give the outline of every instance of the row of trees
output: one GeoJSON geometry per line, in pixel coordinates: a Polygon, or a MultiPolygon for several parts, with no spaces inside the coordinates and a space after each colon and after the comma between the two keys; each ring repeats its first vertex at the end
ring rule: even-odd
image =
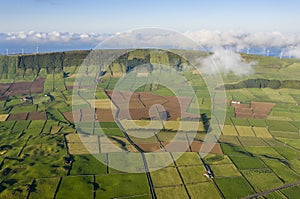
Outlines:
{"type": "Polygon", "coordinates": [[[150,50],[136,50],[129,52],[125,50],[107,50],[81,51],[74,51],[50,53],[46,53],[25,55],[0,56],[0,78],[7,79],[13,78],[20,76],[34,76],[38,75],[42,68],[48,74],[64,71],[64,67],[87,65],[96,65],[103,69],[107,65],[111,64],[110,68],[111,72],[116,71],[124,72],[128,70],[128,67],[133,67],[145,63],[153,63],[169,64],[179,71],[181,71],[183,66],[186,65],[186,60],[176,54],[170,52],[150,50]]]}
{"type": "Polygon", "coordinates": [[[4,56],[0,56],[0,74],[1,78],[12,78],[16,76],[29,74],[30,75],[37,75],[41,68],[45,68],[47,73],[59,72],[63,71],[63,67],[76,66],[81,65],[83,61],[86,57],[90,51],[71,51],[69,52],[48,53],[38,54],[26,55],[4,56]]]}
{"type": "Polygon", "coordinates": [[[298,80],[278,80],[260,79],[248,79],[234,84],[227,84],[226,83],[225,88],[230,90],[231,89],[251,88],[270,88],[274,89],[285,88],[300,89],[300,81],[298,80]]]}

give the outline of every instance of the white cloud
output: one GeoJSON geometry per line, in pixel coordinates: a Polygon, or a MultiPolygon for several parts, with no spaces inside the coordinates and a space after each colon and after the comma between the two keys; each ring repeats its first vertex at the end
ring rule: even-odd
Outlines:
{"type": "Polygon", "coordinates": [[[199,44],[206,47],[223,46],[234,46],[240,49],[248,47],[259,47],[263,48],[280,47],[292,46],[300,44],[300,35],[296,34],[285,34],[278,32],[256,32],[252,33],[240,31],[223,31],[203,30],[198,31],[186,32],[183,34],[185,35],[199,44]]]}
{"type": "Polygon", "coordinates": [[[42,43],[53,42],[70,42],[74,41],[85,42],[100,42],[107,38],[107,33],[105,38],[103,35],[105,34],[99,34],[91,33],[93,34],[84,33],[76,34],[69,32],[59,32],[55,31],[51,32],[42,32],[31,31],[27,32],[19,32],[1,33],[0,36],[0,41],[8,40],[10,41],[14,41],[19,42],[17,41],[30,42],[42,43]]]}
{"type": "MultiPolygon", "coordinates": [[[[226,46],[233,46],[239,49],[249,47],[260,47],[264,48],[277,47],[284,47],[300,45],[300,35],[294,34],[285,34],[278,32],[258,32],[252,33],[240,31],[199,30],[200,31],[191,31],[183,33],[184,35],[193,40],[200,45],[205,47],[226,46]]],[[[68,42],[72,41],[93,42],[98,43],[111,36],[107,34],[87,33],[58,32],[57,31],[49,32],[42,32],[31,31],[27,32],[20,32],[0,33],[0,40],[21,41],[39,42],[44,43],[56,41],[57,42],[68,42]]],[[[152,41],[161,42],[165,39],[166,35],[159,35],[159,33],[156,37],[152,37],[152,41]]],[[[145,35],[143,35],[144,42],[147,42],[145,35]]],[[[172,40],[172,34],[167,37],[172,40]]],[[[120,33],[116,33],[116,35],[120,35],[120,33]]]]}
{"type": "Polygon", "coordinates": [[[237,75],[243,75],[252,73],[253,71],[252,67],[257,64],[254,62],[246,62],[241,56],[241,55],[230,50],[226,50],[221,48],[219,48],[215,50],[213,54],[205,58],[201,58],[199,61],[201,65],[200,70],[202,72],[206,74],[216,74],[220,72],[226,74],[231,72],[237,75]]]}
{"type": "MultiPolygon", "coordinates": [[[[148,32],[149,34],[138,34],[132,34],[136,31],[133,30],[126,33],[107,34],[89,33],[57,32],[59,31],[47,32],[30,31],[28,32],[20,32],[0,33],[0,44],[4,48],[15,48],[17,51],[23,47],[28,48],[37,44],[43,46],[47,52],[47,46],[51,46],[49,49],[59,45],[63,50],[63,46],[68,46],[68,50],[75,46],[80,50],[80,46],[85,46],[85,48],[92,48],[109,38],[115,41],[111,41],[112,45],[127,46],[134,46],[138,45],[143,46],[156,47],[170,45],[174,48],[184,48],[194,46],[194,44],[187,42],[190,41],[174,33],[166,34],[166,31],[158,32],[148,32]]],[[[217,46],[222,46],[223,48],[246,52],[246,48],[258,48],[261,53],[267,49],[273,48],[282,49],[285,56],[291,55],[292,56],[298,57],[298,51],[300,51],[296,46],[300,46],[300,35],[296,34],[286,34],[279,32],[255,32],[251,33],[242,31],[237,31],[233,30],[229,31],[207,30],[203,29],[198,31],[189,31],[182,34],[192,40],[197,44],[209,50],[213,49],[217,46]]]]}
{"type": "Polygon", "coordinates": [[[289,56],[290,56],[300,59],[300,46],[295,46],[297,47],[292,47],[288,49],[287,50],[286,54],[289,56]]]}

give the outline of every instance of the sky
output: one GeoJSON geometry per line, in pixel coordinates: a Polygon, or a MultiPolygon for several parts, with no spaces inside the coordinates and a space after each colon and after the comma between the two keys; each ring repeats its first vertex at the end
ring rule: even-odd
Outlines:
{"type": "Polygon", "coordinates": [[[261,31],[276,31],[294,33],[300,33],[300,19],[299,15],[300,1],[296,0],[277,1],[271,0],[208,0],[120,0],[10,0],[1,0],[0,15],[0,22],[1,32],[7,33],[8,32],[31,31],[31,30],[48,32],[52,31],[67,32],[82,32],[111,33],[143,27],[155,27],[168,28],[180,31],[190,31],[202,29],[210,29],[227,30],[232,29],[252,32],[261,31]]]}
{"type": "Polygon", "coordinates": [[[0,53],[6,53],[8,48],[11,53],[20,53],[21,49],[32,53],[38,44],[41,50],[46,51],[77,49],[89,49],[110,36],[120,32],[147,27],[154,27],[178,31],[205,45],[212,43],[212,45],[230,45],[240,48],[255,46],[263,48],[296,46],[300,45],[300,19],[299,15],[300,1],[296,0],[277,1],[271,0],[167,0],[0,0],[0,53]]]}

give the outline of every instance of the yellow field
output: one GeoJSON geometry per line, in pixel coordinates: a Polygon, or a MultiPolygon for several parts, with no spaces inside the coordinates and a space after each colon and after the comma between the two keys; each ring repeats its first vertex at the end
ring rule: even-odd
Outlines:
{"type": "Polygon", "coordinates": [[[253,127],[253,131],[254,130],[257,137],[268,138],[272,138],[272,135],[271,135],[266,127],[253,127]]]}
{"type": "Polygon", "coordinates": [[[255,136],[255,135],[252,130],[250,126],[236,126],[236,128],[240,136],[255,136]]]}
{"type": "Polygon", "coordinates": [[[7,117],[8,119],[9,114],[0,114],[0,121],[6,121],[7,117]]]}
{"type": "Polygon", "coordinates": [[[59,132],[62,128],[61,126],[52,126],[51,130],[51,134],[55,134],[59,132]]]}
{"type": "Polygon", "coordinates": [[[78,134],[68,134],[67,136],[66,134],[67,143],[69,150],[70,153],[73,154],[87,154],[91,153],[94,154],[98,154],[99,152],[99,147],[98,136],[91,135],[89,136],[83,136],[82,134],[80,138],[78,134]]]}
{"type": "Polygon", "coordinates": [[[153,129],[159,129],[157,130],[163,129],[162,124],[162,122],[157,120],[156,121],[152,120],[153,121],[147,120],[120,120],[120,122],[124,128],[124,129],[129,130],[138,129],[142,130],[153,129]]]}
{"type": "Polygon", "coordinates": [[[80,142],[75,142],[77,143],[68,143],[69,153],[72,154],[98,154],[99,152],[99,146],[97,142],[92,142],[84,144],[80,142]]]}
{"type": "Polygon", "coordinates": [[[222,130],[223,134],[224,135],[237,136],[238,135],[235,128],[233,126],[229,125],[224,125],[222,130]]]}
{"type": "Polygon", "coordinates": [[[102,109],[116,109],[116,107],[114,105],[111,101],[112,100],[106,99],[94,99],[96,100],[91,100],[87,101],[91,104],[92,107],[102,109]]]}
{"type": "Polygon", "coordinates": [[[195,131],[193,130],[201,131],[205,131],[202,122],[190,121],[165,121],[164,123],[165,129],[179,131],[195,131]]]}
{"type": "Polygon", "coordinates": [[[67,135],[66,136],[67,142],[70,143],[85,142],[83,143],[94,142],[98,142],[98,136],[92,135],[81,135],[81,136],[80,138],[78,134],[69,134],[67,135]]]}
{"type": "Polygon", "coordinates": [[[128,142],[126,138],[120,137],[110,136],[112,137],[101,137],[100,140],[101,153],[116,152],[121,152],[123,148],[123,150],[133,152],[137,152],[137,151],[134,146],[133,146],[128,142]]]}

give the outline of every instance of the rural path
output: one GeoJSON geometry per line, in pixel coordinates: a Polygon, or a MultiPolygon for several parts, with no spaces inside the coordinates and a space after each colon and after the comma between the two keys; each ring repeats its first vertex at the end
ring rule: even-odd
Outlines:
{"type": "Polygon", "coordinates": [[[300,181],[298,181],[293,183],[287,184],[286,184],[282,186],[269,190],[258,193],[245,197],[244,199],[251,199],[260,197],[271,193],[279,190],[285,189],[291,187],[297,186],[300,185],[300,181]]]}
{"type": "Polygon", "coordinates": [[[119,120],[119,114],[120,110],[118,106],[110,97],[107,92],[105,92],[108,97],[115,106],[117,109],[115,116],[115,121],[119,127],[122,131],[124,135],[128,142],[136,148],[138,152],[140,152],[142,157],[142,161],[143,161],[146,174],[146,175],[150,189],[150,191],[152,199],[156,199],[156,195],[154,190],[154,186],[152,180],[149,169],[144,152],[140,147],[135,144],[129,136],[119,120]]]}

